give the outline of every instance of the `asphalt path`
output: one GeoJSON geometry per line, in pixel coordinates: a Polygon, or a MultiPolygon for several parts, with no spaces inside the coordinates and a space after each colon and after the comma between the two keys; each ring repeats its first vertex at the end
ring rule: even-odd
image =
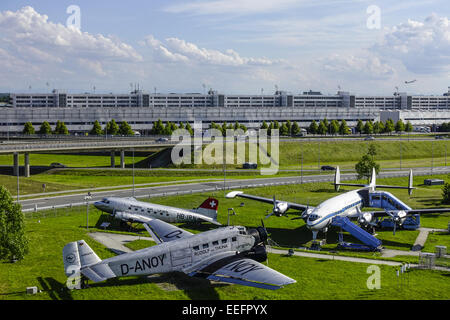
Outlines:
{"type": "MultiPolygon", "coordinates": [[[[132,188],[128,187],[123,189],[91,192],[91,199],[85,199],[87,192],[68,195],[64,195],[26,199],[19,199],[19,202],[22,206],[22,211],[26,212],[56,208],[85,205],[93,203],[109,196],[124,197],[147,198],[185,194],[199,193],[219,191],[225,189],[224,193],[230,190],[236,190],[248,188],[267,187],[281,185],[295,184],[317,182],[332,182],[334,179],[334,174],[323,174],[325,175],[292,176],[286,177],[243,179],[231,179],[202,182],[184,183],[169,185],[144,187],[140,188],[132,188]]],[[[380,178],[406,176],[409,174],[409,170],[399,170],[395,171],[382,172],[377,176],[380,178]]],[[[450,167],[440,167],[433,170],[434,174],[450,173],[450,167]]],[[[356,179],[356,174],[341,174],[341,181],[356,179]]],[[[413,170],[415,175],[430,175],[430,169],[413,170]]]]}

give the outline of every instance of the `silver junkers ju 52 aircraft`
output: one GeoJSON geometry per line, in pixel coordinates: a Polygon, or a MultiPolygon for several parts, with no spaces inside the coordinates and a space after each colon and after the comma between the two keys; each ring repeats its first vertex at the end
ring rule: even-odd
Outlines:
{"type": "Polygon", "coordinates": [[[197,234],[193,234],[163,221],[150,218],[144,225],[147,230],[158,245],[102,260],[93,251],[84,240],[68,243],[63,249],[63,256],[65,272],[70,280],[81,276],[83,284],[85,278],[98,282],[111,278],[126,276],[136,276],[165,273],[177,271],[182,272],[190,276],[205,278],[211,280],[243,285],[267,289],[278,289],[285,285],[295,283],[296,281],[262,264],[267,258],[265,243],[267,239],[267,232],[264,227],[248,228],[237,226],[227,226],[197,234]]]}

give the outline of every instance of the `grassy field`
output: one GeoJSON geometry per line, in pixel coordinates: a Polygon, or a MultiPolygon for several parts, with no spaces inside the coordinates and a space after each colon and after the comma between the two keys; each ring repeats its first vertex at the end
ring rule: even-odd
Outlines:
{"type": "MultiPolygon", "coordinates": [[[[322,165],[338,165],[345,169],[354,169],[355,164],[366,153],[370,144],[376,145],[377,153],[375,160],[380,163],[382,168],[395,168],[443,166],[449,163],[446,153],[450,151],[450,140],[410,141],[406,140],[398,141],[362,141],[358,140],[348,141],[337,139],[335,140],[313,141],[304,140],[296,141],[280,141],[279,146],[279,169],[300,169],[302,156],[303,154],[303,168],[306,169],[318,168],[322,165]]],[[[188,167],[203,168],[212,167],[221,168],[221,164],[211,165],[200,164],[198,165],[182,165],[182,167],[188,167]]],[[[246,145],[246,153],[248,156],[248,145],[246,145]]],[[[261,166],[260,158],[257,163],[261,166]]],[[[237,167],[230,164],[229,167],[237,167]]],[[[261,167],[268,167],[265,164],[261,167]]]]}
{"type": "MultiPolygon", "coordinates": [[[[396,267],[380,266],[381,276],[381,289],[369,290],[365,284],[369,276],[366,269],[369,265],[356,263],[270,254],[267,263],[272,268],[295,279],[297,283],[276,291],[210,282],[200,279],[191,278],[183,274],[175,273],[150,277],[126,277],[90,285],[89,289],[68,291],[65,286],[66,278],[64,274],[61,253],[62,247],[68,242],[78,239],[84,239],[102,259],[113,256],[113,254],[88,236],[84,225],[85,219],[83,215],[74,211],[56,216],[49,215],[41,219],[27,219],[26,226],[31,245],[30,252],[24,260],[12,264],[4,263],[0,264],[0,299],[62,299],[66,300],[127,299],[143,299],[147,300],[158,299],[219,299],[223,300],[284,299],[288,300],[309,299],[449,299],[450,284],[447,280],[446,273],[426,270],[413,270],[409,272],[409,285],[400,287],[396,275],[396,267]],[[26,286],[36,286],[43,292],[31,296],[24,293],[26,286]]],[[[93,212],[91,217],[94,222],[101,217],[100,212],[93,212]]],[[[140,248],[143,244],[132,244],[136,248],[140,248]]]]}
{"type": "MultiPolygon", "coordinates": [[[[60,209],[28,214],[26,220],[26,233],[30,240],[30,252],[23,260],[16,263],[0,263],[0,299],[90,299],[251,299],[372,299],[449,299],[450,287],[448,273],[428,270],[413,270],[408,273],[409,285],[399,287],[395,267],[381,266],[381,290],[369,290],[366,285],[368,264],[270,254],[267,265],[297,280],[296,284],[274,291],[208,282],[200,279],[194,279],[178,273],[149,277],[135,277],[115,279],[92,285],[88,289],[70,291],[66,289],[61,253],[64,245],[75,240],[84,239],[102,259],[115,255],[89,236],[86,227],[86,211],[84,207],[75,207],[71,209],[60,209]],[[24,293],[26,286],[38,286],[43,292],[30,297],[24,293]]],[[[154,198],[152,202],[188,208],[204,200],[207,195],[219,198],[219,221],[224,224],[227,220],[227,208],[233,207],[237,214],[231,217],[232,225],[257,226],[271,206],[248,200],[224,198],[222,191],[217,193],[154,198]]],[[[316,205],[325,199],[337,194],[329,183],[314,183],[302,185],[247,189],[247,193],[270,197],[274,194],[280,199],[316,205]]],[[[295,214],[286,217],[266,219],[265,224],[272,239],[285,248],[302,246],[312,238],[303,220],[290,220],[295,214]]],[[[420,186],[410,198],[405,190],[393,190],[394,194],[413,208],[420,208],[438,205],[440,200],[440,189],[436,186],[420,186]]],[[[379,231],[379,237],[386,248],[410,250],[418,231],[398,231],[394,237],[391,231],[379,231]]],[[[330,230],[327,235],[328,247],[321,252],[339,255],[350,255],[381,259],[379,253],[358,253],[336,252],[337,230],[330,230]]],[[[435,228],[446,228],[450,218],[449,214],[428,214],[421,217],[421,225],[435,228]]],[[[99,225],[111,217],[91,207],[89,231],[102,231],[99,225]]],[[[429,238],[424,250],[433,252],[435,245],[448,244],[448,234],[443,235],[436,233],[429,238]]],[[[213,225],[205,224],[179,224],[179,226],[195,233],[211,229],[213,225]]],[[[406,178],[379,179],[379,183],[406,185],[406,178]]],[[[140,239],[127,245],[134,250],[147,246],[150,242],[140,239]]],[[[122,228],[116,219],[108,232],[129,233],[122,228]]],[[[417,257],[397,257],[389,260],[417,263],[417,257]]],[[[142,226],[135,224],[133,229],[148,237],[142,226]]],[[[344,240],[356,242],[348,234],[344,234],[344,240]]],[[[415,177],[416,186],[426,177],[415,177]]]]}

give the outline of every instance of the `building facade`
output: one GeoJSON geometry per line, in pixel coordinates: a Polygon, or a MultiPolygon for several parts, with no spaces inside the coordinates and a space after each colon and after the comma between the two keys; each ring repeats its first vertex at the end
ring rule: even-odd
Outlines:
{"type": "Polygon", "coordinates": [[[153,122],[157,120],[177,122],[187,122],[202,121],[206,126],[212,122],[221,123],[225,121],[229,123],[237,121],[251,127],[258,128],[263,121],[296,121],[301,127],[307,127],[312,120],[320,121],[325,118],[329,120],[346,120],[350,126],[355,125],[358,119],[365,121],[369,120],[376,121],[386,118],[400,118],[415,125],[439,124],[449,121],[450,103],[450,86],[447,93],[440,96],[431,96],[409,95],[405,93],[396,93],[391,96],[358,96],[340,90],[334,95],[324,95],[319,92],[311,91],[294,94],[283,91],[277,91],[272,95],[236,95],[220,94],[215,91],[210,91],[206,94],[194,93],[186,93],[152,94],[137,90],[127,94],[102,94],[96,93],[70,94],[56,90],[49,94],[22,93],[10,94],[10,103],[2,108],[2,116],[0,120],[0,132],[21,132],[25,123],[29,121],[35,126],[40,126],[43,121],[48,121],[53,126],[57,120],[65,122],[71,132],[88,132],[96,120],[104,125],[113,118],[118,122],[126,121],[136,130],[146,133],[151,129],[153,122]]]}

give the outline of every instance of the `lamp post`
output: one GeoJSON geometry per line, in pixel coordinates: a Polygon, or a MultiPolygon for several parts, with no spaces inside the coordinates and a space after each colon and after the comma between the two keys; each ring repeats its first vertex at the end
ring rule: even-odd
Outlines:
{"type": "Polygon", "coordinates": [[[93,199],[92,198],[91,194],[92,193],[88,192],[87,196],[84,197],[84,198],[86,202],[86,210],[87,220],[87,224],[86,226],[88,232],[89,230],[89,200],[93,199]]]}

